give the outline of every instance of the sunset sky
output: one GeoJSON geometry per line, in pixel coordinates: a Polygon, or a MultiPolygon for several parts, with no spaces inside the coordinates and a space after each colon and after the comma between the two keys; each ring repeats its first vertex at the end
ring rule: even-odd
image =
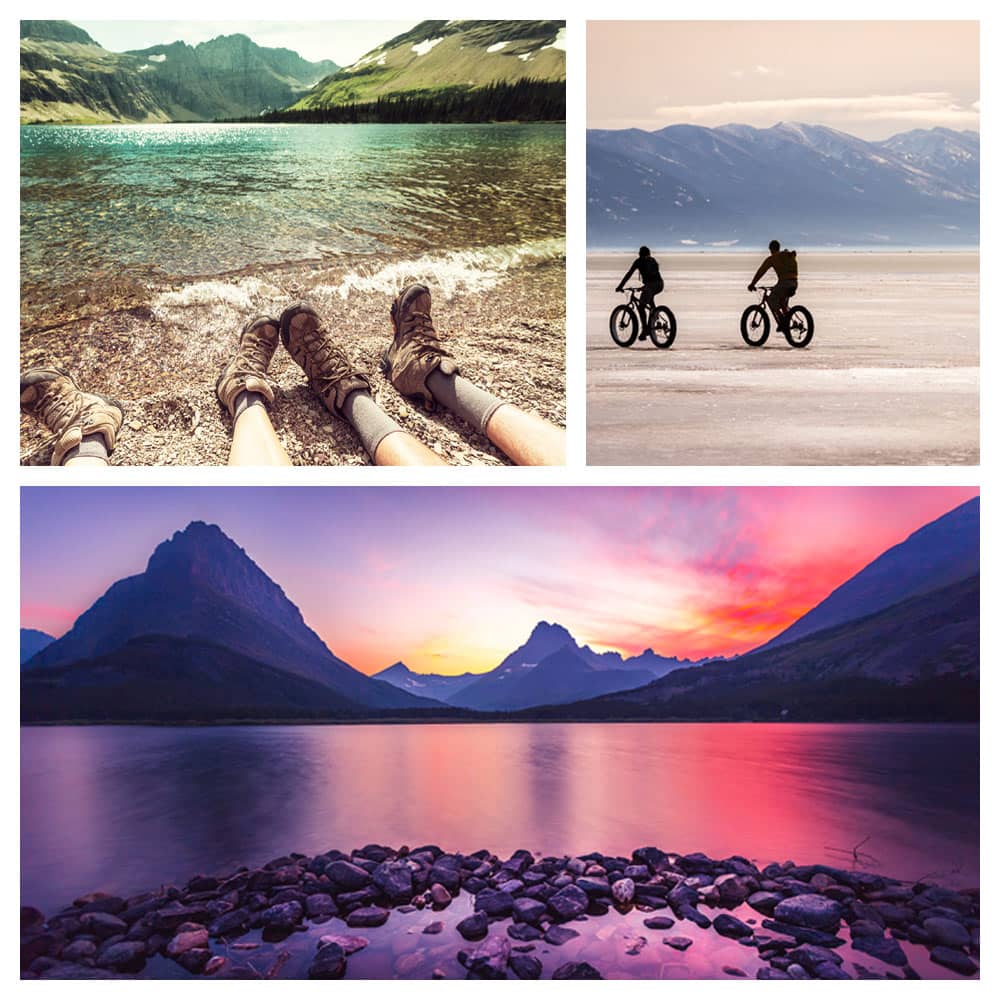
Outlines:
{"type": "Polygon", "coordinates": [[[774,636],[892,544],[979,492],[970,488],[289,488],[206,488],[35,487],[22,489],[21,625],[61,635],[112,583],[143,570],[154,546],[196,518],[218,524],[282,587],[334,653],[369,674],[401,659],[417,671],[451,673],[493,669],[542,619],[564,624],[580,642],[633,655],[650,646],[661,654],[692,657],[741,653],[774,636]]]}
{"type": "Polygon", "coordinates": [[[783,121],[826,125],[872,141],[914,128],[979,129],[979,31],[975,21],[719,21],[613,21],[588,23],[587,69],[588,127],[613,129],[635,127],[651,131],[679,122],[714,127],[732,122],[767,128],[783,121]]]}

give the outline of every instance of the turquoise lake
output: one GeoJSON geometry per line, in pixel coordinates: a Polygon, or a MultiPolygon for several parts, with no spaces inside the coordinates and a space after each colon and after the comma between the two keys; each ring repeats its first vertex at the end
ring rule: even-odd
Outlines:
{"type": "Polygon", "coordinates": [[[29,286],[59,288],[127,270],[168,278],[210,275],[285,263],[408,256],[431,252],[561,243],[565,229],[565,146],[563,125],[195,125],[49,126],[21,127],[21,280],[29,286]]]}

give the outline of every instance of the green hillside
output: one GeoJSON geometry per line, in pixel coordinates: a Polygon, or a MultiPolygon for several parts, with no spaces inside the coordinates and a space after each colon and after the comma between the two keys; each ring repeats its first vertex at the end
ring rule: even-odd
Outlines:
{"type": "Polygon", "coordinates": [[[490,87],[508,87],[523,81],[549,84],[565,82],[565,21],[424,21],[412,30],[394,38],[367,53],[355,63],[326,78],[294,104],[289,111],[311,111],[375,104],[379,99],[397,101],[403,97],[426,100],[442,94],[454,96],[490,87]]]}

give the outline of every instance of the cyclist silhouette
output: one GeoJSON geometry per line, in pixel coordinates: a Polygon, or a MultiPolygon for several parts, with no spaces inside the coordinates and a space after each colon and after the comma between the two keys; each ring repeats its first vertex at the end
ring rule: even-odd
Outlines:
{"type": "Polygon", "coordinates": [[[639,302],[642,309],[643,330],[638,340],[647,339],[650,319],[653,311],[655,295],[663,291],[664,285],[656,259],[651,256],[650,248],[643,246],[638,249],[639,254],[617,287],[616,292],[622,292],[626,284],[634,272],[638,271],[642,279],[643,284],[639,302]]]}
{"type": "Polygon", "coordinates": [[[780,332],[788,332],[788,300],[797,292],[798,274],[796,250],[781,250],[780,243],[776,240],[772,240],[769,245],[770,255],[761,264],[748,287],[751,292],[755,290],[756,284],[767,271],[773,268],[777,281],[771,292],[769,297],[777,322],[777,327],[780,332]]]}

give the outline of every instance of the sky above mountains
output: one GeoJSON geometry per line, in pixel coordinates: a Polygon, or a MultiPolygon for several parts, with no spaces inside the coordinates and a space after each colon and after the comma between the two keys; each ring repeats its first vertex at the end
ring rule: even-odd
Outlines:
{"type": "Polygon", "coordinates": [[[606,21],[588,25],[588,127],[613,129],[634,127],[653,130],[679,122],[713,127],[734,122],[767,128],[783,120],[827,125],[868,140],[879,140],[909,129],[942,126],[958,130],[979,128],[979,33],[975,21],[671,21],[649,22],[606,21]]]}
{"type": "Polygon", "coordinates": [[[415,26],[419,21],[338,21],[328,20],[306,21],[234,21],[212,20],[181,21],[129,20],[74,20],[75,24],[82,28],[105,49],[118,52],[146,48],[179,40],[194,45],[222,35],[245,34],[260,46],[286,48],[313,62],[330,59],[342,66],[350,65],[373,48],[415,26]]]}
{"type": "Polygon", "coordinates": [[[523,642],[539,619],[561,622],[582,643],[631,655],[651,646],[662,654],[694,658],[748,651],[782,630],[874,558],[918,528],[978,493],[971,488],[288,488],[33,488],[22,490],[21,624],[60,636],[114,581],[143,571],[155,546],[195,518],[218,524],[281,587],[336,655],[371,675],[400,658],[417,671],[448,673],[489,670],[523,642]]]}

